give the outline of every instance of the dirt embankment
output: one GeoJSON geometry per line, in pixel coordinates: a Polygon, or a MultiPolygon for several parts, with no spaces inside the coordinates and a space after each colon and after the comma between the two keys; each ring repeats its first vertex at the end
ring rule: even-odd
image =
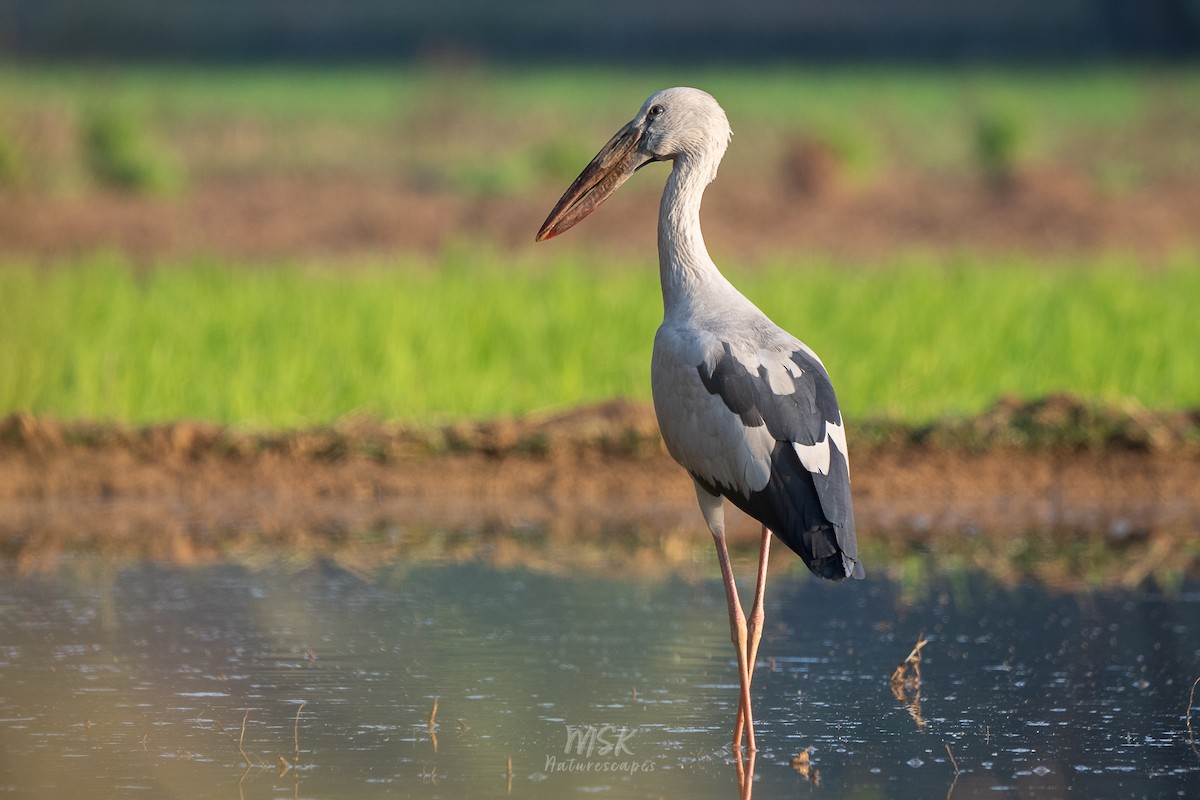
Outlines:
{"type": "MultiPolygon", "coordinates": [[[[19,415],[0,420],[0,552],[27,569],[78,548],[195,562],[223,557],[231,549],[264,545],[364,561],[453,545],[454,536],[422,536],[425,531],[457,532],[467,553],[486,547],[526,564],[540,556],[537,543],[559,538],[580,558],[631,570],[686,562],[696,546],[708,546],[689,479],[664,453],[650,409],[617,403],[551,417],[415,430],[359,420],[334,429],[255,434],[184,422],[144,429],[88,424],[65,425],[19,415]]],[[[916,429],[867,422],[851,429],[852,470],[861,544],[881,554],[936,542],[938,555],[966,547],[974,564],[991,569],[1023,559],[1012,574],[1041,569],[1047,547],[1082,547],[1088,557],[1055,562],[1054,575],[1065,581],[1103,557],[1109,578],[1129,583],[1165,568],[1196,571],[1200,555],[1200,415],[1095,409],[1063,397],[1034,403],[1003,403],[980,417],[916,429]]],[[[889,174],[862,188],[806,187],[784,177],[716,181],[705,203],[709,245],[748,264],[783,253],[886,260],[906,251],[1082,257],[1129,251],[1150,264],[1175,251],[1200,249],[1200,184],[1191,181],[1107,193],[1067,172],[1026,173],[1001,194],[962,176],[889,174]]],[[[174,197],[109,194],[57,195],[0,190],[0,254],[48,261],[110,247],[145,265],[201,254],[247,260],[294,259],[314,261],[400,252],[432,255],[467,236],[510,251],[530,247],[533,232],[562,187],[518,197],[464,197],[385,180],[265,175],[243,181],[203,182],[174,197]]],[[[657,192],[644,190],[609,205],[574,234],[576,244],[616,258],[644,258],[653,252],[657,192]]],[[[734,511],[730,531],[735,543],[756,541],[754,524],[734,511]]]]}
{"type": "MultiPolygon", "coordinates": [[[[786,254],[887,261],[904,252],[1023,254],[1033,257],[1067,258],[1136,252],[1151,262],[1178,251],[1200,250],[1200,227],[1194,223],[1200,203],[1200,183],[1183,181],[1108,193],[1069,171],[1048,169],[1024,175],[1005,191],[997,193],[970,176],[888,173],[862,188],[810,190],[785,176],[738,175],[714,182],[706,197],[705,237],[715,252],[734,254],[743,265],[786,254]]],[[[177,196],[100,193],[65,195],[0,190],[0,252],[53,260],[110,248],[146,264],[203,255],[248,260],[306,260],[413,253],[435,256],[447,245],[466,240],[487,242],[500,251],[530,249],[534,232],[563,187],[549,187],[515,196],[465,196],[395,181],[329,176],[296,177],[270,174],[241,180],[208,180],[177,196]]],[[[571,234],[575,245],[621,259],[653,257],[658,194],[650,189],[628,193],[571,234]]]]}
{"type": "MultiPolygon", "coordinates": [[[[324,552],[368,540],[394,556],[432,545],[431,530],[474,538],[472,548],[496,534],[495,547],[545,546],[547,540],[572,543],[581,557],[604,560],[627,555],[622,568],[646,568],[649,561],[677,561],[707,542],[690,481],[662,448],[651,408],[612,403],[545,418],[497,421],[424,431],[359,420],[331,429],[258,434],[187,423],[138,429],[90,424],[66,425],[16,414],[0,422],[0,551],[28,568],[76,549],[189,561],[207,561],[252,543],[324,552]]],[[[1038,556],[1019,542],[1082,543],[1112,550],[1114,577],[1129,583],[1165,566],[1192,571],[1200,562],[1196,542],[1200,521],[1200,413],[1155,414],[1094,408],[1068,398],[1051,398],[1033,403],[1002,403],[978,418],[919,428],[870,423],[851,431],[852,469],[860,542],[875,552],[898,552],[932,543],[958,550],[974,542],[973,559],[986,561],[1017,548],[1032,560],[1038,556]]],[[[735,544],[757,541],[753,522],[734,511],[730,532],[735,544]]]]}

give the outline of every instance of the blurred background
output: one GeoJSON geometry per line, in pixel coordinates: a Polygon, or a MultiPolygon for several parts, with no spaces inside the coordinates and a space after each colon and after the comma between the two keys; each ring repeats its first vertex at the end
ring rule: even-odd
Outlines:
{"type": "MultiPolygon", "coordinates": [[[[29,797],[129,795],[277,797],[463,796],[595,794],[600,777],[545,775],[568,721],[642,725],[637,751],[661,769],[617,785],[611,796],[729,796],[736,787],[726,745],[735,698],[721,584],[688,479],[664,453],[650,404],[649,351],[662,314],[654,228],[666,164],[644,168],[600,210],[560,239],[534,245],[534,233],[569,182],[653,90],[698,85],[724,105],[736,134],[701,215],[714,260],[756,304],[820,353],[833,378],[849,429],[860,545],[870,579],[849,587],[818,582],[784,552],[773,563],[756,705],[763,727],[759,791],[791,796],[820,784],[825,797],[956,797],[1198,796],[1192,727],[1200,538],[1200,0],[745,0],[741,3],[547,0],[0,0],[0,706],[0,784],[29,797]],[[927,686],[886,678],[927,634],[927,686]]],[[[731,511],[730,536],[739,574],[754,574],[759,528],[731,511]]]]}
{"type": "Polygon", "coordinates": [[[403,61],[433,56],[535,63],[548,60],[619,60],[636,63],[799,60],[830,62],[902,60],[938,63],[982,58],[1003,61],[1034,59],[1044,62],[1122,58],[1176,59],[1194,57],[1200,44],[1196,3],[1192,0],[1065,0],[1050,4],[1027,0],[985,0],[965,6],[946,0],[925,0],[900,6],[883,0],[807,0],[797,3],[749,0],[732,15],[724,4],[705,0],[686,5],[615,0],[602,8],[582,2],[449,0],[438,4],[397,4],[378,0],[286,2],[282,0],[190,0],[169,4],[132,0],[5,0],[5,49],[21,57],[84,57],[186,61],[403,61]]]}
{"type": "Polygon", "coordinates": [[[534,248],[531,235],[566,184],[650,92],[674,83],[704,87],[725,106],[737,136],[706,204],[706,235],[717,259],[767,310],[826,356],[851,416],[921,421],[982,410],[1003,395],[1030,398],[1063,391],[1090,400],[1180,409],[1200,403],[1200,370],[1174,346],[1190,336],[1200,179],[1200,4],[1191,0],[1035,2],[747,2],[733,15],[720,3],[373,2],[0,0],[0,277],[12,311],[0,325],[0,410],[142,422],[188,418],[263,426],[325,423],[352,412],[417,422],[521,413],[619,397],[648,399],[644,372],[657,310],[654,224],[662,171],[648,170],[570,237],[534,248]]]}

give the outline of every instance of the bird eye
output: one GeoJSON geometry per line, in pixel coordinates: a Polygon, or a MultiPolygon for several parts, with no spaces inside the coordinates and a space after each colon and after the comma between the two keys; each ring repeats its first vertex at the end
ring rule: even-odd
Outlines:
{"type": "Polygon", "coordinates": [[[661,115],[665,110],[663,106],[658,104],[655,104],[648,109],[648,115],[652,117],[657,117],[661,115]]]}

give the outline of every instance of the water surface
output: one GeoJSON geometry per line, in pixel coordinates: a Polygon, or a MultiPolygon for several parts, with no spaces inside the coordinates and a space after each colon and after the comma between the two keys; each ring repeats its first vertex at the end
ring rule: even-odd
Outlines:
{"type": "MultiPolygon", "coordinates": [[[[80,558],[49,574],[18,578],[9,567],[0,586],[0,793],[23,797],[347,797],[736,797],[738,783],[727,749],[736,698],[736,677],[720,582],[549,574],[471,564],[384,565],[364,576],[329,565],[291,567],[286,560],[192,568],[80,558]]],[[[981,574],[939,578],[914,597],[876,572],[851,586],[820,583],[801,572],[773,574],[754,693],[759,722],[755,797],[919,797],[1200,796],[1200,756],[1189,747],[1185,721],[1191,683],[1200,673],[1200,586],[1184,586],[1178,593],[1112,591],[1059,595],[1031,585],[1005,589],[981,574]],[[920,690],[897,700],[888,679],[923,630],[927,638],[920,690]],[[804,776],[789,762],[809,747],[812,769],[804,776]]]]}

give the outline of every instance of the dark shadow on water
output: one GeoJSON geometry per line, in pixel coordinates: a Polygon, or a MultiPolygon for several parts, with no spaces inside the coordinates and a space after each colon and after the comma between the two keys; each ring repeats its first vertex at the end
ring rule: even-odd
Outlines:
{"type": "MultiPolygon", "coordinates": [[[[327,562],[293,567],[283,558],[256,564],[190,568],[80,558],[46,574],[6,579],[0,589],[0,786],[22,797],[573,797],[738,797],[737,771],[727,749],[737,686],[720,581],[553,575],[472,563],[385,564],[353,575],[327,562]]],[[[772,578],[754,691],[759,745],[753,786],[756,797],[1058,797],[1068,791],[1085,796],[1200,796],[1200,761],[1186,741],[1188,690],[1200,671],[1200,586],[1189,584],[1176,593],[1121,591],[1059,594],[1028,584],[1006,587],[978,573],[929,578],[920,597],[880,576],[852,586],[825,585],[795,571],[772,578]],[[896,694],[890,677],[924,632],[919,680],[896,694]]]]}

